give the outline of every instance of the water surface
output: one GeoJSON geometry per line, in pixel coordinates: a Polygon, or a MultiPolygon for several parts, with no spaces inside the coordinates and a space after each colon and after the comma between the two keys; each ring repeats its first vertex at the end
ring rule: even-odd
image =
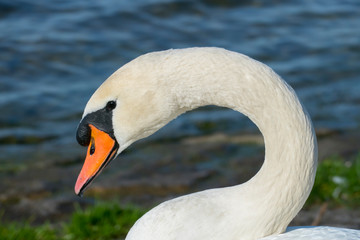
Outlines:
{"type": "MultiPolygon", "coordinates": [[[[65,157],[71,158],[84,151],[75,141],[75,131],[85,105],[92,93],[109,75],[123,64],[140,55],[151,51],[198,46],[217,46],[244,53],[269,65],[292,85],[309,111],[317,128],[339,129],[346,131],[359,129],[360,117],[360,2],[327,0],[311,1],[227,1],[206,0],[196,1],[177,0],[125,1],[112,0],[106,1],[70,1],[23,0],[19,1],[0,1],[0,163],[20,163],[65,157]]],[[[257,131],[255,127],[243,116],[230,110],[211,107],[195,111],[177,119],[153,138],[172,138],[221,131],[232,134],[257,131]]]]}

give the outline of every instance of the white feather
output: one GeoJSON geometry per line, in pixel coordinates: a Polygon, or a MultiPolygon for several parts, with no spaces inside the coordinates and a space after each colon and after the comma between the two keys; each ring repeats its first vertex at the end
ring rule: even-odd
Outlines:
{"type": "Polygon", "coordinates": [[[150,53],[139,57],[118,70],[98,89],[90,100],[83,115],[101,108],[111,99],[116,100],[118,104],[113,114],[114,134],[120,145],[120,152],[132,143],[153,133],[180,114],[197,107],[211,104],[231,108],[248,116],[258,127],[263,134],[266,148],[264,164],[258,173],[246,183],[231,187],[208,190],[184,196],[165,202],[154,208],[137,221],[127,236],[126,240],[240,240],[252,240],[276,234],[266,239],[334,239],[347,231],[351,239],[360,238],[360,231],[331,228],[306,228],[293,230],[283,234],[289,223],[301,209],[309,194],[313,185],[317,163],[317,145],[316,138],[310,118],[294,92],[282,79],[267,66],[244,55],[218,48],[192,48],[150,53]],[[316,235],[327,236],[321,238],[316,235]]]}

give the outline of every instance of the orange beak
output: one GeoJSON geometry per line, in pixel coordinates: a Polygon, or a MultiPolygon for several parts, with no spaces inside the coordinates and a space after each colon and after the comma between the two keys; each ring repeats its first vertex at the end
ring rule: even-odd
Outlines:
{"type": "Polygon", "coordinates": [[[75,193],[80,196],[81,196],[84,190],[101,171],[116,155],[118,149],[118,145],[116,141],[106,133],[98,129],[94,125],[89,124],[91,131],[91,138],[89,146],[87,151],[87,155],[83,166],[75,185],[75,193]]]}

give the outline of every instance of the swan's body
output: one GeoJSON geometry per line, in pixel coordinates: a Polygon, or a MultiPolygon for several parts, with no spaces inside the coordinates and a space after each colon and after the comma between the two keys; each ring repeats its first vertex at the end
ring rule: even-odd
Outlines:
{"type": "Polygon", "coordinates": [[[287,232],[282,234],[269,236],[270,237],[261,238],[261,240],[360,240],[360,231],[351,229],[340,228],[334,227],[320,226],[318,227],[288,227],[287,232]]]}
{"type": "MultiPolygon", "coordinates": [[[[246,240],[257,239],[271,235],[283,233],[290,222],[300,210],[307,198],[313,185],[317,162],[317,143],[311,120],[292,89],[275,73],[267,66],[244,55],[216,48],[192,48],[180,50],[172,50],[147,54],[140,57],[127,64],[114,73],[94,94],[86,106],[83,121],[80,125],[80,142],[87,146],[90,129],[84,129],[85,124],[98,125],[100,120],[92,115],[107,111],[112,121],[111,128],[102,126],[98,128],[113,137],[115,143],[114,148],[118,154],[132,143],[153,133],[180,114],[197,107],[211,104],[231,108],[246,115],[258,126],[264,137],[266,152],[264,164],[258,173],[246,183],[230,187],[208,190],[184,196],[165,202],[154,208],[137,221],[127,236],[126,240],[171,240],[176,239],[199,240],[246,240]],[[116,108],[107,107],[111,101],[116,102],[116,108]]],[[[103,164],[90,174],[81,173],[76,186],[76,192],[80,193],[101,169],[103,164]]],[[[355,232],[360,238],[360,231],[355,232]]],[[[295,231],[277,237],[285,236],[295,231]]],[[[105,163],[109,160],[107,156],[105,163]]]]}

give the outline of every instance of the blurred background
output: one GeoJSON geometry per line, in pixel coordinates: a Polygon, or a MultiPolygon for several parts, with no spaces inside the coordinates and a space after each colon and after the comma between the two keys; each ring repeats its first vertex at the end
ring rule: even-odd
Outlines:
{"type": "MultiPolygon", "coordinates": [[[[86,149],[76,144],[75,133],[86,103],[91,95],[104,80],[122,65],[138,56],[151,51],[198,46],[216,46],[243,53],[269,65],[293,87],[311,115],[319,137],[320,159],[339,157],[349,166],[357,160],[360,140],[360,2],[355,0],[342,1],[330,0],[253,1],[217,0],[150,0],[124,1],[118,0],[96,1],[0,0],[0,205],[2,221],[22,221],[30,219],[34,223],[66,221],[74,209],[74,204],[90,205],[97,199],[118,201],[148,208],[161,201],[190,192],[242,182],[250,178],[261,167],[264,151],[262,138],[257,128],[244,116],[231,110],[210,106],[183,115],[153,136],[135,144],[114,161],[94,182],[82,200],[74,195],[73,188],[84,159],[86,149]]],[[[311,225],[317,217],[319,224],[360,228],[360,213],[357,207],[338,204],[328,207],[316,201],[301,212],[293,224],[311,225]]]]}

